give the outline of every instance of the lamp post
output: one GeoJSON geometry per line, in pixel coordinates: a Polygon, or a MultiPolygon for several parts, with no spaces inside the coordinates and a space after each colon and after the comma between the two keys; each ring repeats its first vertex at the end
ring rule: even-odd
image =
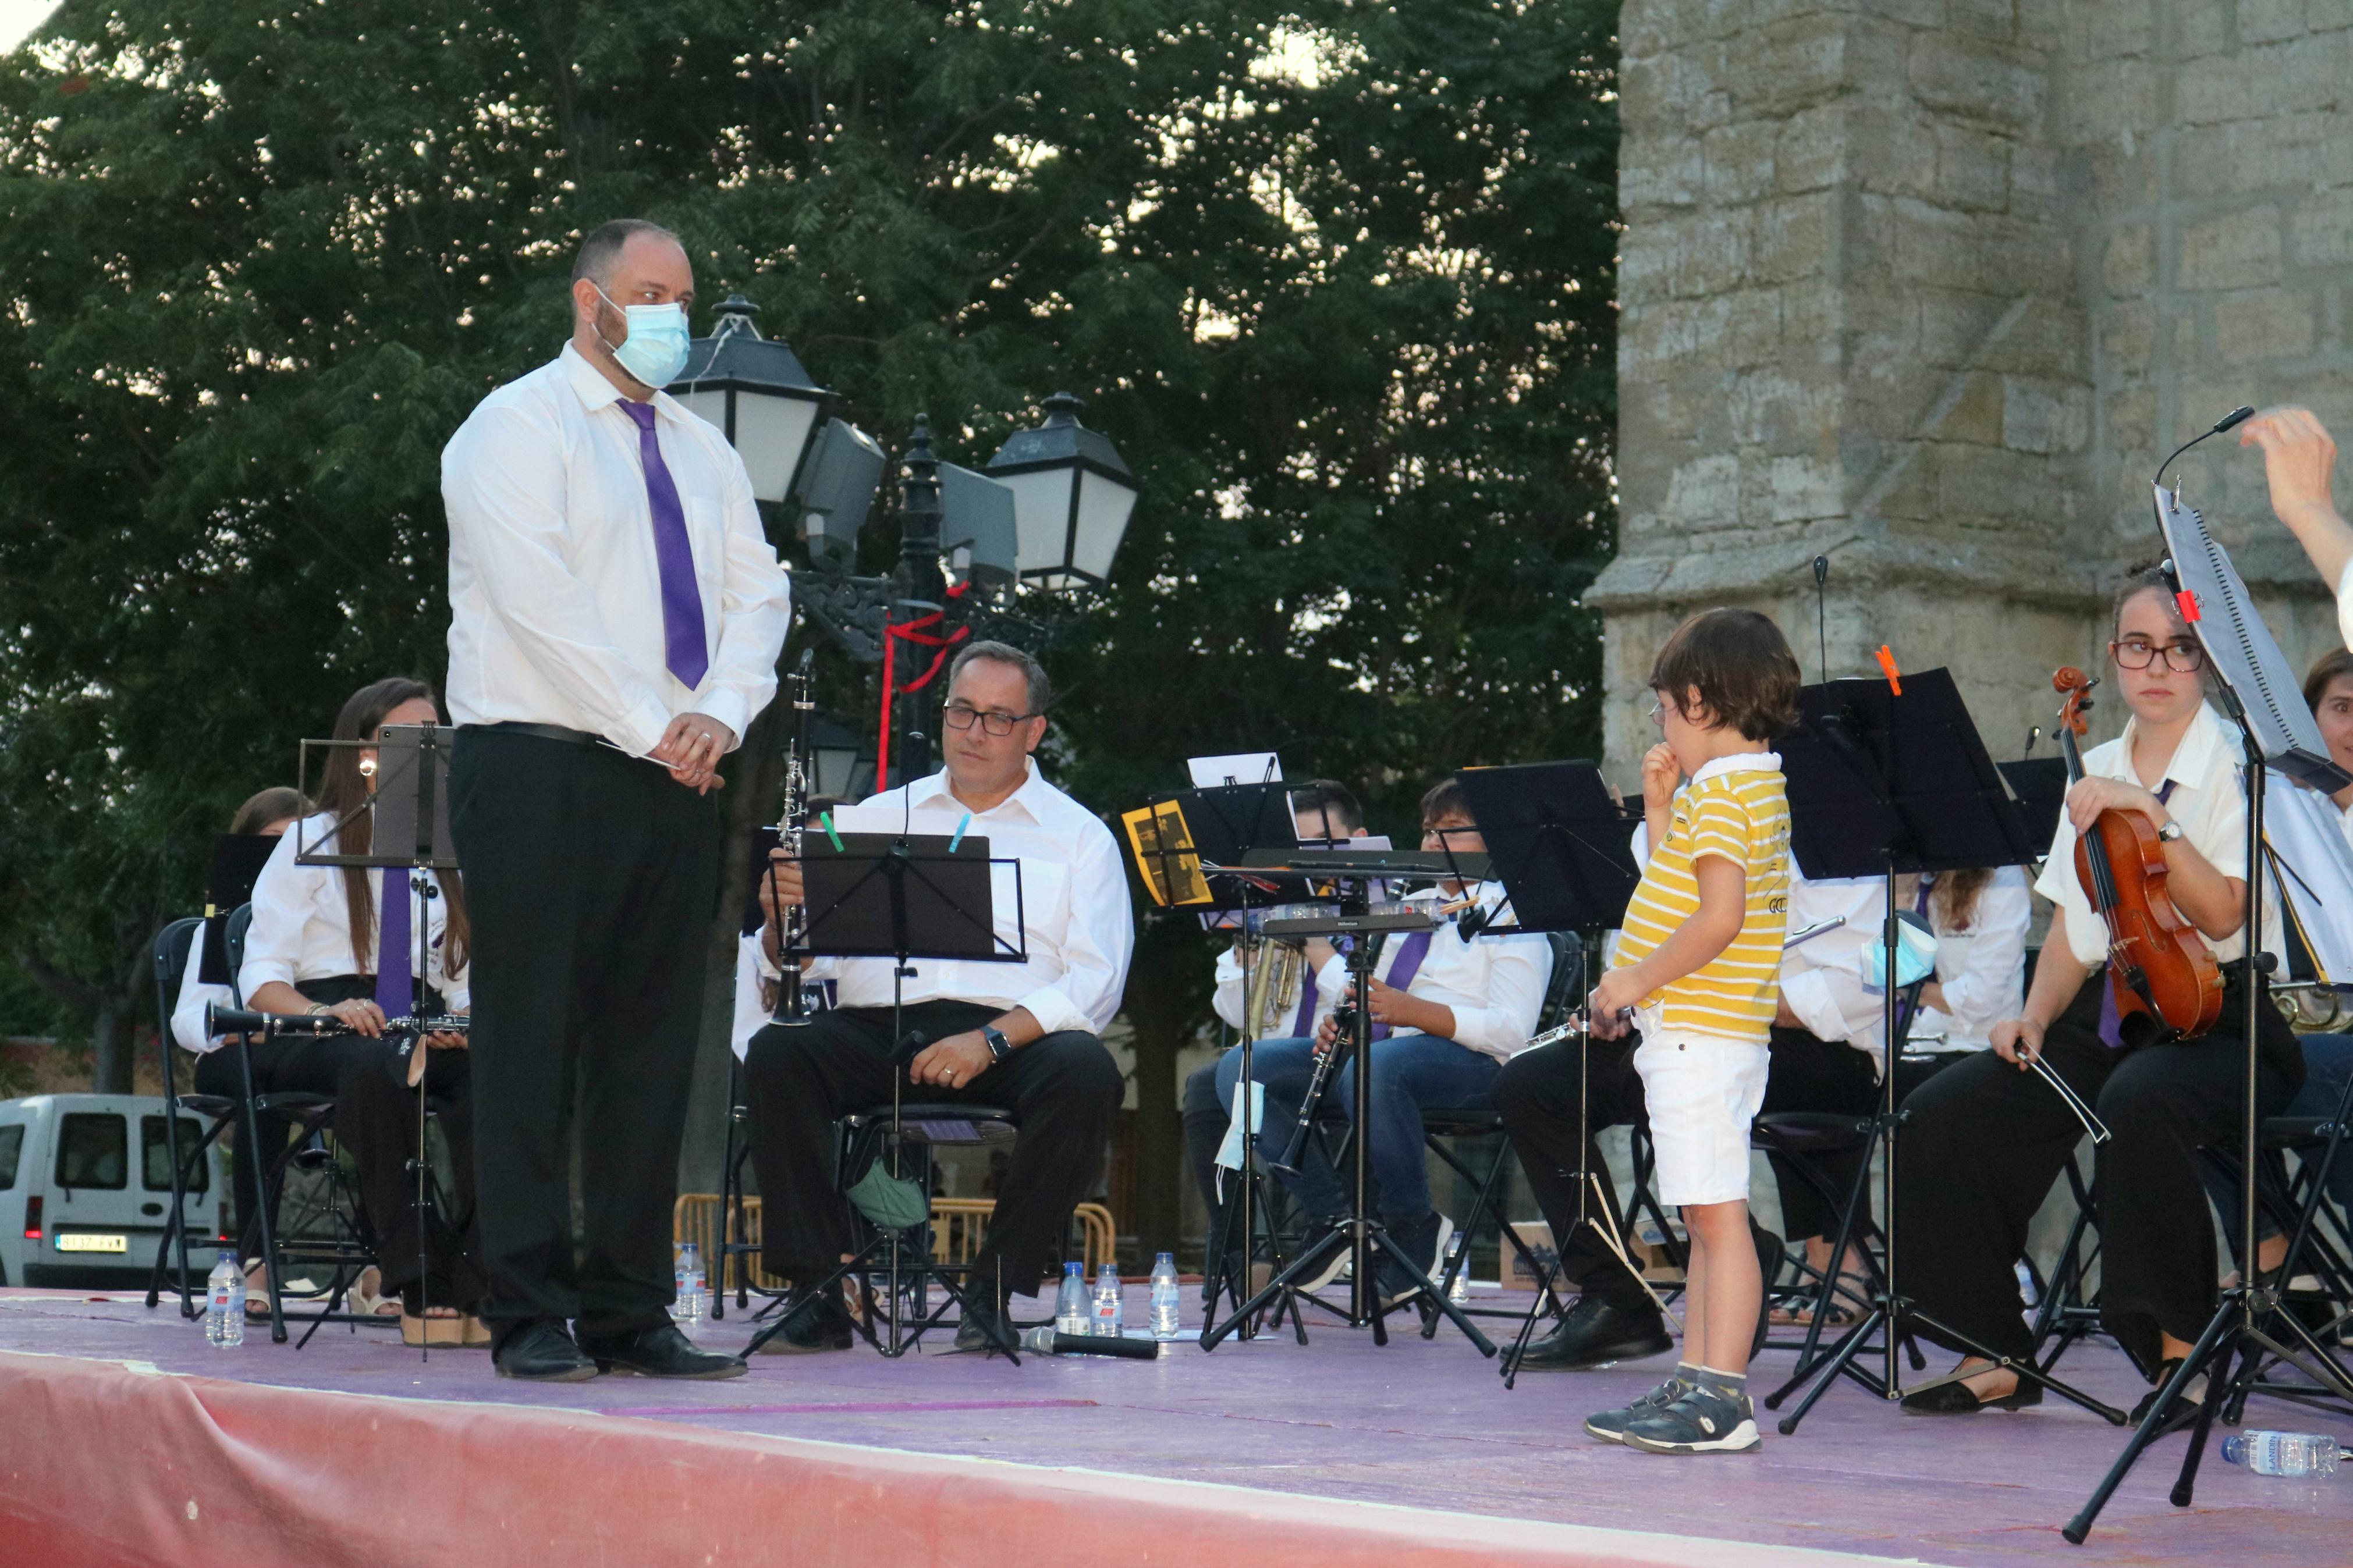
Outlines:
{"type": "Polygon", "coordinates": [[[1103,587],[1140,490],[1110,439],[1079,423],[1080,398],[1060,391],[1046,400],[1044,426],[1011,436],[987,467],[987,474],[1015,492],[1019,577],[1050,590],[1103,587]]]}
{"type": "Polygon", "coordinates": [[[762,337],[753,321],[759,307],[733,291],[718,307],[712,337],[692,341],[685,371],[665,389],[691,411],[720,428],[744,460],[757,500],[780,506],[789,495],[823,408],[832,393],[814,383],[788,344],[762,337]]]}

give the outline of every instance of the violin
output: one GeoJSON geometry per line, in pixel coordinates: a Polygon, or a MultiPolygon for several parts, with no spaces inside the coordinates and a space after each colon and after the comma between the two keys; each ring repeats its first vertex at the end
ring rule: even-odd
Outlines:
{"type": "MultiPolygon", "coordinates": [[[[2220,1020],[2223,988],[2220,968],[2202,938],[2179,913],[2168,892],[2168,869],[2158,831],[2139,811],[2104,810],[2074,846],[2075,870],[2080,883],[2111,933],[2107,967],[2124,1044],[2135,1047],[2201,1036],[2220,1020]]],[[[2067,666],[2055,671],[2052,685],[2067,698],[2056,724],[2071,787],[2085,776],[2077,740],[2087,728],[2088,692],[2097,680],[2067,666]]]]}

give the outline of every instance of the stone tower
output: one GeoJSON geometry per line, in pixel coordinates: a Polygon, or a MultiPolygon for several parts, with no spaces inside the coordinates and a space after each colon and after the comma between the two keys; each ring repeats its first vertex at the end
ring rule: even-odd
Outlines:
{"type": "MultiPolygon", "coordinates": [[[[2018,755],[2031,724],[2049,724],[2051,668],[2104,658],[2107,595],[2121,573],[2160,553],[2147,481],[2164,454],[2238,404],[2308,403],[2353,453],[2353,353],[2347,337],[2353,256],[2353,0],[1626,0],[1622,14],[1620,552],[1586,596],[1606,617],[1607,742],[1613,780],[1627,785],[1650,735],[1641,685],[1660,639],[1689,610],[1732,602],[1774,614],[1816,679],[1815,555],[1828,557],[1827,660],[1831,675],[1868,674],[1883,642],[1904,668],[1952,667],[1997,759],[2018,755]]],[[[2183,460],[2184,493],[2230,547],[2297,668],[2338,639],[2322,587],[2265,504],[2261,460],[2222,436],[2183,460]]]]}

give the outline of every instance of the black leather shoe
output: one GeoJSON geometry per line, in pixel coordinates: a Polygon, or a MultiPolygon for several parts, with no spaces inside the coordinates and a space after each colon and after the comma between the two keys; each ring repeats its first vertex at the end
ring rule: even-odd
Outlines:
{"type": "Polygon", "coordinates": [[[955,1349],[959,1352],[1006,1351],[1009,1345],[1018,1347],[1018,1332],[999,1305],[984,1294],[965,1296],[964,1314],[955,1335],[955,1349]]]}
{"type": "Polygon", "coordinates": [[[1983,1399],[1961,1382],[1947,1383],[1904,1396],[1900,1407],[1906,1415],[1967,1415],[1990,1409],[2012,1411],[2042,1405],[2043,1386],[2021,1377],[2010,1394],[1983,1399]]]}
{"type": "Polygon", "coordinates": [[[702,1349],[686,1337],[674,1324],[664,1324],[615,1336],[581,1336],[580,1352],[593,1359],[598,1373],[624,1372],[649,1377],[715,1381],[740,1376],[748,1370],[742,1357],[702,1349]]]}
{"type": "Polygon", "coordinates": [[[764,1340],[759,1349],[769,1353],[802,1353],[850,1349],[855,1336],[855,1326],[837,1292],[829,1289],[818,1296],[798,1291],[786,1309],[781,1331],[764,1340]]]}
{"type": "Polygon", "coordinates": [[[598,1365],[581,1352],[562,1322],[543,1319],[517,1329],[494,1352],[494,1368],[498,1376],[527,1381],[564,1383],[589,1381],[598,1374],[598,1365]]]}
{"type": "MultiPolygon", "coordinates": [[[[2190,1393],[2198,1386],[2194,1381],[2175,1401],[2151,1436],[2159,1437],[2185,1429],[2196,1422],[2201,1409],[2201,1402],[2190,1393]]],[[[2180,1357],[2161,1361],[2153,1379],[2153,1385],[2130,1413],[2129,1421],[2136,1427],[2148,1416],[2164,1387],[2181,1367],[2180,1357]]]]}
{"type": "Polygon", "coordinates": [[[1646,1300],[1639,1306],[1617,1306],[1592,1295],[1581,1296],[1556,1328],[1543,1339],[1531,1343],[1519,1365],[1522,1371],[1583,1371],[1651,1356],[1672,1349],[1674,1343],[1657,1308],[1646,1300]]]}

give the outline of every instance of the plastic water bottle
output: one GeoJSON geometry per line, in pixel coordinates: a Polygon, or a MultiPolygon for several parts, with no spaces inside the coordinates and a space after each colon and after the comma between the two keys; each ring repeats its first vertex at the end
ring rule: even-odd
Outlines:
{"type": "Polygon", "coordinates": [[[228,1252],[222,1251],[208,1279],[205,1331],[207,1343],[216,1348],[234,1348],[242,1344],[246,1315],[246,1289],[244,1275],[228,1252]]]}
{"type": "Polygon", "coordinates": [[[2014,1263],[2014,1270],[2019,1285],[2021,1298],[2024,1306],[2031,1308],[2038,1304],[2039,1295],[2032,1268],[2021,1258],[2014,1263]]]}
{"type": "Polygon", "coordinates": [[[686,1324],[699,1324],[706,1314],[708,1304],[705,1272],[698,1244],[687,1241],[677,1247],[675,1261],[675,1316],[686,1324]]]}
{"type": "MultiPolygon", "coordinates": [[[[1092,1309],[1081,1261],[1067,1261],[1056,1300],[1054,1330],[1062,1333],[1083,1336],[1092,1333],[1092,1309]]],[[[1046,1349],[1050,1352],[1050,1342],[1046,1349]]]]}
{"type": "Polygon", "coordinates": [[[1153,1337],[1159,1341],[1175,1340],[1180,1329],[1180,1284],[1172,1252],[1161,1251],[1156,1257],[1151,1279],[1150,1327],[1153,1337]]]}
{"type": "Polygon", "coordinates": [[[2332,1476],[2337,1469],[2340,1447],[2331,1436],[2270,1430],[2251,1430],[2229,1436],[2221,1447],[2224,1460],[2263,1475],[2299,1478],[2332,1476]]]}
{"type": "Polygon", "coordinates": [[[1124,1310],[1122,1284],[1114,1265],[1108,1260],[1102,1265],[1093,1291],[1092,1331],[1094,1335],[1113,1338],[1121,1337],[1124,1332],[1124,1310]]]}

